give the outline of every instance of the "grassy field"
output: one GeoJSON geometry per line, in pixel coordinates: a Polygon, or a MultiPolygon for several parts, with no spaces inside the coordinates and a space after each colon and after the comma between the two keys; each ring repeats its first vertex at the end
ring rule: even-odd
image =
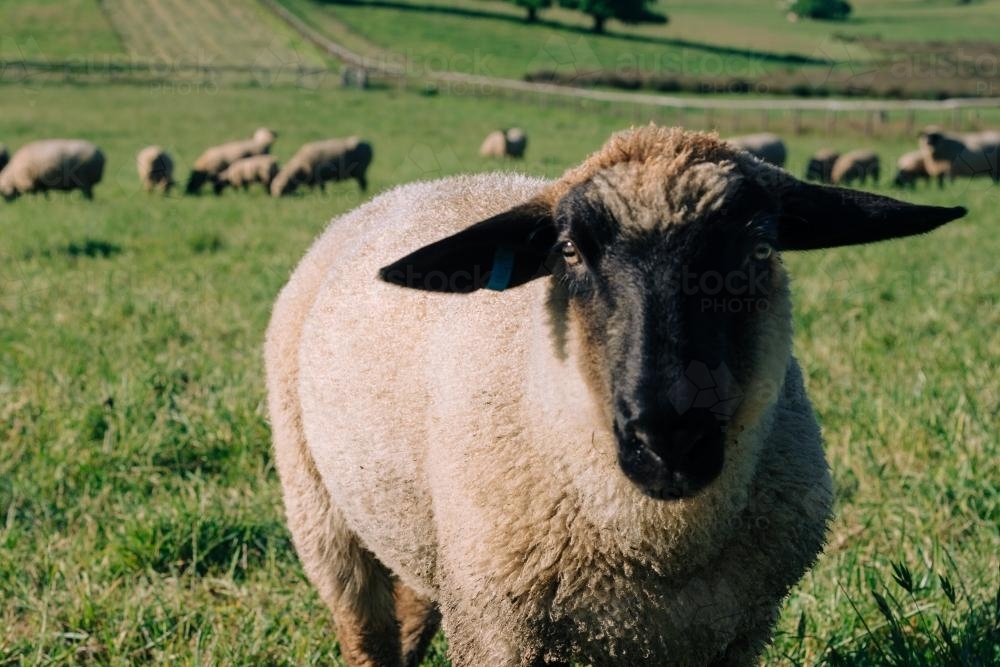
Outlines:
{"type": "MultiPolygon", "coordinates": [[[[345,91],[331,85],[332,73],[319,86],[223,80],[212,92],[155,82],[0,85],[0,140],[13,147],[43,136],[81,136],[98,142],[109,158],[93,204],[62,193],[0,206],[0,641],[0,665],[95,664],[340,664],[328,615],[303,577],[284,526],[264,407],[261,343],[271,304],[296,262],[329,219],[364,200],[352,183],[276,202],[259,191],[213,198],[150,197],[140,191],[132,156],[151,142],[170,147],[182,175],[203,147],[268,125],[280,133],[274,152],[285,161],[304,140],[358,133],[373,141],[372,193],[415,179],[498,167],[477,155],[479,141],[490,129],[516,122],[529,129],[528,159],[518,169],[553,177],[601,144],[611,131],[648,118],[596,105],[581,109],[496,99],[420,94],[414,90],[345,91]]],[[[767,665],[992,665],[1000,661],[1000,490],[1000,299],[998,190],[985,182],[958,181],[944,190],[922,190],[908,196],[927,203],[968,205],[971,216],[927,238],[857,249],[788,255],[796,303],[796,348],[827,439],[828,456],[837,486],[836,516],[825,555],[789,597],[767,665]]],[[[111,53],[117,47],[94,4],[69,4],[64,18],[84,26],[76,44],[59,46],[60,22],[26,28],[46,5],[5,3],[0,17],[52,53],[111,53]]],[[[809,152],[824,144],[846,149],[871,140],[846,133],[790,138],[791,169],[799,173],[809,152]]],[[[888,134],[874,144],[886,162],[913,144],[912,138],[888,134]]],[[[293,38],[263,14],[244,31],[251,36],[293,38]]],[[[438,637],[426,665],[443,667],[445,641],[438,637]]],[[[176,41],[164,34],[158,48],[176,54],[176,41]]]]}
{"type": "Polygon", "coordinates": [[[928,93],[952,88],[960,95],[1000,95],[994,25],[1000,18],[1000,0],[986,0],[962,7],[949,0],[879,2],[875,0],[856,2],[854,16],[847,22],[805,21],[791,25],[777,7],[754,0],[720,0],[667,2],[656,8],[670,16],[669,24],[626,26],[611,21],[607,35],[591,34],[589,17],[558,8],[541,11],[538,23],[525,24],[524,11],[511,3],[486,0],[347,0],[339,1],[281,0],[290,9],[376,63],[383,61],[388,51],[408,58],[410,73],[446,70],[517,79],[538,71],[554,71],[570,79],[600,70],[628,79],[693,79],[712,85],[735,79],[759,83],[762,93],[769,85],[776,91],[797,87],[818,88],[853,79],[860,87],[928,93]],[[841,65],[831,76],[829,58],[841,65]]]}

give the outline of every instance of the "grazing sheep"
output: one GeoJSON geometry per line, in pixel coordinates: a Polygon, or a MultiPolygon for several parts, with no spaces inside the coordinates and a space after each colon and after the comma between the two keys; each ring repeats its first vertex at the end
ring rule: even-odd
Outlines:
{"type": "Polygon", "coordinates": [[[303,260],[276,302],[265,350],[271,423],[289,525],[307,574],[333,612],[347,665],[415,666],[441,620],[455,667],[553,665],[755,665],[784,597],[822,550],[830,510],[831,484],[817,426],[791,346],[791,309],[787,275],[777,252],[864,243],[928,231],[964,214],[964,209],[912,205],[864,192],[806,184],[706,134],[650,126],[614,135],[604,148],[554,182],[503,173],[466,176],[402,186],[333,221],[303,260]]]}
{"type": "Polygon", "coordinates": [[[501,157],[522,158],[526,149],[527,137],[523,130],[517,127],[490,132],[480,147],[480,155],[484,157],[501,157]]]}
{"type": "Polygon", "coordinates": [[[0,143],[0,171],[4,170],[3,169],[9,161],[10,156],[7,148],[5,144],[0,143]]]}
{"type": "Polygon", "coordinates": [[[779,167],[783,167],[787,157],[787,150],[785,144],[778,135],[771,133],[759,133],[730,138],[725,141],[731,145],[742,150],[746,151],[764,161],[779,167]]]}
{"type": "Polygon", "coordinates": [[[271,183],[279,171],[276,159],[270,155],[259,155],[235,161],[219,174],[214,183],[215,194],[220,194],[227,186],[240,187],[245,193],[251,184],[258,183],[264,186],[265,191],[269,191],[271,183]]]}
{"type": "Polygon", "coordinates": [[[141,150],[136,157],[137,168],[143,188],[147,193],[159,188],[166,195],[174,184],[173,177],[173,161],[161,146],[150,146],[141,150]]]}
{"type": "Polygon", "coordinates": [[[71,139],[50,139],[30,143],[18,149],[0,174],[0,193],[8,202],[23,194],[53,190],[81,190],[86,199],[93,200],[93,189],[102,179],[105,162],[105,156],[97,146],[87,141],[71,139]]]}
{"type": "Polygon", "coordinates": [[[856,149],[841,155],[834,163],[831,173],[831,181],[837,185],[847,185],[859,180],[860,184],[865,184],[868,178],[872,179],[873,184],[878,184],[880,173],[880,162],[877,154],[867,149],[856,149]]]}
{"type": "Polygon", "coordinates": [[[233,141],[207,149],[196,160],[190,175],[186,190],[187,194],[198,194],[206,181],[210,181],[214,184],[219,174],[223,171],[232,163],[240,159],[257,155],[268,154],[271,146],[276,139],[276,134],[265,128],[259,128],[249,140],[233,141]]]}
{"type": "Polygon", "coordinates": [[[946,132],[935,126],[925,128],[920,137],[920,149],[922,153],[926,170],[931,178],[937,178],[939,186],[943,186],[945,174],[952,180],[957,176],[989,176],[995,182],[1000,180],[1000,133],[991,131],[961,135],[946,132]]]}
{"type": "Polygon", "coordinates": [[[839,152],[832,149],[824,148],[815,152],[808,162],[805,176],[807,180],[817,181],[823,183],[832,183],[832,173],[834,164],[840,156],[839,152]]]}
{"type": "MultiPolygon", "coordinates": [[[[916,150],[905,153],[897,159],[897,172],[893,180],[893,185],[897,187],[906,187],[915,188],[916,182],[920,180],[930,180],[930,176],[926,168],[922,151],[916,150]]],[[[939,178],[943,178],[942,174],[939,178]]]]}
{"type": "Polygon", "coordinates": [[[355,136],[344,139],[332,139],[304,144],[274,178],[270,186],[272,196],[281,196],[293,193],[299,185],[318,186],[325,191],[325,182],[356,179],[362,191],[367,189],[366,171],[373,159],[373,150],[371,144],[355,136]]]}

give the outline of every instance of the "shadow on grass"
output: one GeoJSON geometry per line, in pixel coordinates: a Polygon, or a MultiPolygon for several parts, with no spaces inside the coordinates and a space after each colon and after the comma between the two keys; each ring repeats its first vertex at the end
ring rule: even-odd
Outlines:
{"type": "Polygon", "coordinates": [[[24,253],[23,258],[28,261],[36,256],[44,258],[63,257],[72,259],[87,258],[109,258],[122,253],[122,247],[112,242],[88,237],[81,241],[72,241],[66,244],[61,244],[54,247],[43,249],[37,252],[29,250],[24,253]]]}
{"type": "MultiPolygon", "coordinates": [[[[427,13],[445,14],[468,18],[500,20],[527,26],[541,26],[588,36],[597,36],[591,29],[540,18],[530,24],[522,17],[509,14],[455,7],[398,2],[393,0],[314,0],[317,4],[375,8],[427,13]]],[[[696,49],[718,55],[738,57],[788,65],[827,64],[826,60],[793,54],[779,54],[717,45],[681,39],[622,33],[605,30],[600,37],[628,42],[696,49]]]]}

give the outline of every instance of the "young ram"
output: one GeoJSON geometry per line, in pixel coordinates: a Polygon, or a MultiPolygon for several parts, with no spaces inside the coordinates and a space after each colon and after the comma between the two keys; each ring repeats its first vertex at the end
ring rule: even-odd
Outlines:
{"type": "Polygon", "coordinates": [[[554,182],[504,174],[459,177],[399,187],[332,223],[297,269],[276,303],[265,344],[270,413],[289,526],[306,572],[332,611],[347,665],[416,666],[440,620],[456,667],[564,665],[752,665],[769,639],[781,600],[814,561],[824,542],[833,494],[818,427],[791,350],[792,320],[787,276],[778,252],[864,243],[925,232],[962,215],[965,209],[917,206],[870,194],[803,183],[710,135],[651,126],[614,135],[604,148],[554,182]]]}

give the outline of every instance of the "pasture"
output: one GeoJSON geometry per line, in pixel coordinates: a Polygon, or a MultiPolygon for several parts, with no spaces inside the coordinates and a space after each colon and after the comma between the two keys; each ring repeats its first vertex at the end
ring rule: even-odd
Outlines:
{"type": "MultiPolygon", "coordinates": [[[[657,117],[597,104],[575,107],[524,100],[424,93],[421,89],[339,89],[335,64],[313,50],[257,4],[218,2],[220,15],[203,17],[191,2],[101,2],[7,3],[0,8],[0,32],[54,62],[73,58],[100,64],[138,53],[172,63],[199,50],[218,54],[216,71],[118,79],[107,71],[9,81],[0,84],[0,140],[12,148],[39,137],[76,136],[99,143],[109,158],[93,204],[60,192],[0,206],[0,665],[85,664],[337,665],[338,648],[327,611],[303,576],[284,525],[279,486],[271,461],[261,357],[263,334],[274,298],[301,256],[330,219],[397,183],[499,167],[554,177],[602,144],[612,131],[657,117]],[[263,124],[279,133],[273,151],[282,163],[305,141],[356,134],[371,140],[375,152],[367,197],[351,181],[276,201],[259,190],[198,198],[141,193],[132,156],[145,145],[161,144],[174,155],[181,179],[204,146],[249,135],[263,124]],[[501,164],[478,157],[479,143],[489,130],[516,123],[530,135],[526,161],[501,164]],[[265,77],[251,67],[275,43],[323,73],[305,82],[291,73],[265,77]],[[158,32],[143,31],[157,9],[172,17],[158,32]],[[229,11],[242,16],[241,30],[226,29],[229,11]]],[[[902,196],[927,203],[968,206],[970,216],[924,238],[858,248],[787,255],[796,307],[796,348],[824,433],[836,489],[836,513],[825,554],[788,599],[767,664],[988,665],[1000,663],[1000,311],[1000,194],[988,180],[959,180],[943,189],[922,188],[902,196]]],[[[417,30],[384,36],[378,30],[400,21],[373,9],[368,33],[359,26],[365,7],[317,8],[288,0],[303,15],[336,12],[337,26],[315,19],[325,33],[403,52],[408,34],[425,53],[463,53],[471,44],[440,45],[417,30]]],[[[845,128],[840,134],[789,136],[790,170],[800,175],[809,153],[823,144],[842,149],[871,144],[881,155],[887,184],[896,155],[915,146],[913,137],[890,132],[870,138],[845,128]]],[[[536,52],[550,35],[577,38],[550,26],[519,52],[536,52]]],[[[697,15],[696,2],[665,7],[676,22],[697,15]]],[[[443,667],[445,643],[439,636],[425,664],[443,667]]],[[[975,124],[1000,127],[1000,113],[982,112],[975,124]]],[[[893,14],[904,3],[857,2],[893,14]]],[[[929,28],[915,20],[907,29],[920,40],[929,28]]],[[[406,21],[429,21],[407,10],[406,21]]]]}

